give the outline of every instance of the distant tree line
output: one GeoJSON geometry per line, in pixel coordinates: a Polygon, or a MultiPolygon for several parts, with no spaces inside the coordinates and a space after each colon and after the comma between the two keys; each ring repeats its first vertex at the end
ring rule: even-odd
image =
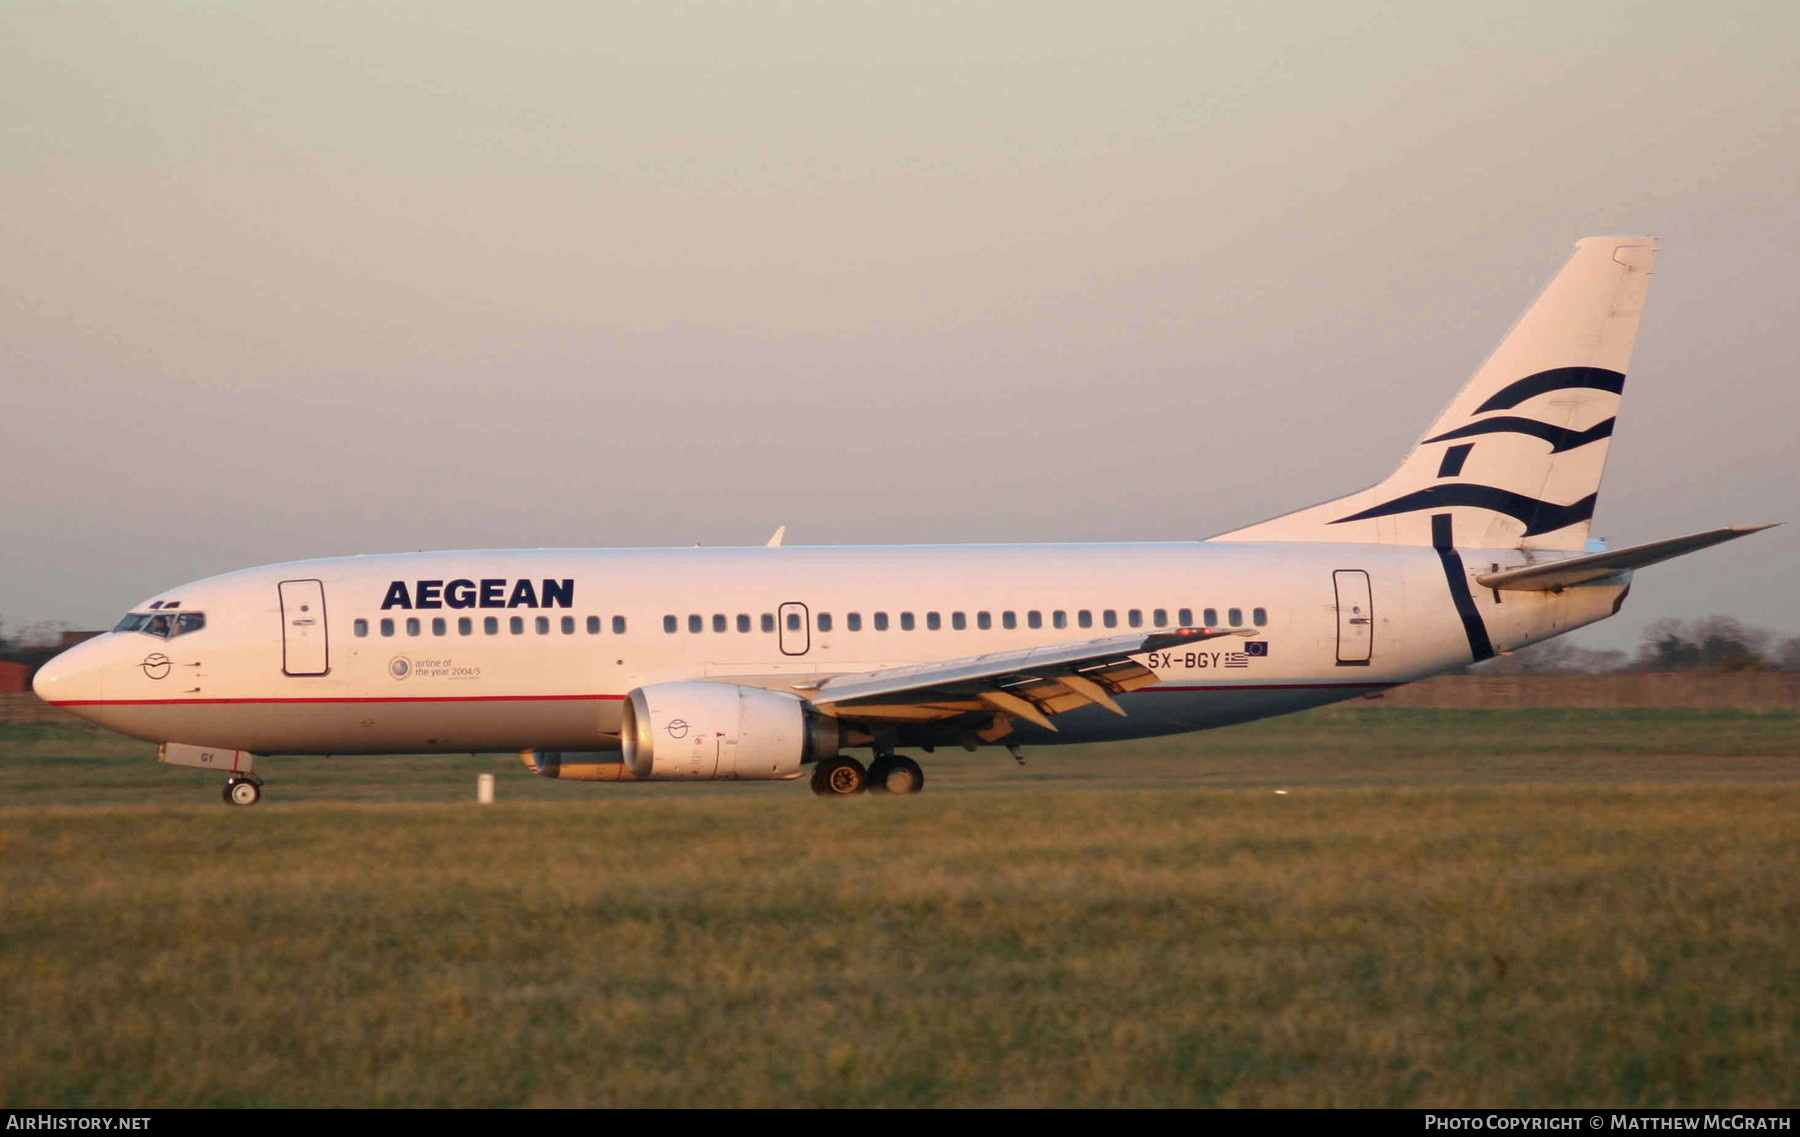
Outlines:
{"type": "Polygon", "coordinates": [[[1751,627],[1730,616],[1714,615],[1685,620],[1670,618],[1656,621],[1644,629],[1636,652],[1582,648],[1561,636],[1473,666],[1468,670],[1478,674],[1561,674],[1635,672],[1800,670],[1800,636],[1781,639],[1769,629],[1751,627]]]}
{"type": "Polygon", "coordinates": [[[67,625],[60,623],[43,623],[13,628],[0,621],[0,661],[25,664],[30,670],[27,677],[61,650],[61,636],[67,625]]]}

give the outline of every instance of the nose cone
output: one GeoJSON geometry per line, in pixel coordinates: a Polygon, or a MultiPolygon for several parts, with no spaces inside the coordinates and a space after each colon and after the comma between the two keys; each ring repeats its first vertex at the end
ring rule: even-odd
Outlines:
{"type": "Polygon", "coordinates": [[[66,707],[79,714],[84,705],[104,700],[107,675],[107,670],[103,665],[112,653],[106,649],[105,642],[111,638],[103,636],[80,644],[56,656],[39,668],[33,679],[33,690],[38,697],[47,703],[66,707]]]}

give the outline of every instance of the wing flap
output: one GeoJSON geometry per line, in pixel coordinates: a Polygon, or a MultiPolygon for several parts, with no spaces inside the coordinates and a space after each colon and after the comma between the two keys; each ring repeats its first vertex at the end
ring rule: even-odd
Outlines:
{"type": "Polygon", "coordinates": [[[1098,705],[1122,715],[1114,696],[1156,683],[1156,675],[1132,657],[1170,647],[1234,635],[1247,637],[1259,634],[1257,629],[1190,627],[1146,634],[1136,633],[831,677],[817,683],[797,687],[817,705],[845,718],[901,722],[932,721],[977,712],[1000,713],[1054,729],[1049,717],[1085,705],[1098,705]]]}
{"type": "Polygon", "coordinates": [[[1546,564],[1526,566],[1477,576],[1477,584],[1498,590],[1554,591],[1606,578],[1627,570],[1647,566],[1773,527],[1765,524],[1727,527],[1676,538],[1571,558],[1546,564]]]}

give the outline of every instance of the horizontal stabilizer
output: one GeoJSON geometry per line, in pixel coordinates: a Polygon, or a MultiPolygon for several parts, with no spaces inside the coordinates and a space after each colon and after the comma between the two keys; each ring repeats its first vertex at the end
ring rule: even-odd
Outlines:
{"type": "Polygon", "coordinates": [[[1554,591],[1608,577],[1623,571],[1647,566],[1773,527],[1766,524],[1726,527],[1696,534],[1542,564],[1511,569],[1478,576],[1476,582],[1485,587],[1500,590],[1535,591],[1554,591]]]}

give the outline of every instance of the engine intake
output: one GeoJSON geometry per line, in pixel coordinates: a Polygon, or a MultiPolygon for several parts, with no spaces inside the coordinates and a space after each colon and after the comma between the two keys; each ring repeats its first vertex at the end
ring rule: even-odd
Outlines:
{"type": "Polygon", "coordinates": [[[804,762],[838,753],[841,736],[836,720],[819,714],[797,695],[758,688],[708,682],[670,682],[638,688],[629,694],[624,707],[621,737],[624,765],[635,778],[647,780],[784,780],[799,777],[804,762]]]}

